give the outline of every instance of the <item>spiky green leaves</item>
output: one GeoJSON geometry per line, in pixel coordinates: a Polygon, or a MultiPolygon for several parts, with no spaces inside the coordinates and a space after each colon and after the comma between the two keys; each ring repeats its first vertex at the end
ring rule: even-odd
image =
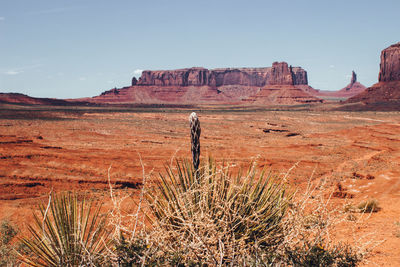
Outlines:
{"type": "Polygon", "coordinates": [[[78,202],[78,197],[76,193],[67,193],[50,195],[49,205],[46,206],[42,204],[39,207],[39,214],[34,214],[34,224],[29,226],[29,230],[32,235],[32,239],[24,238],[21,240],[28,248],[30,255],[22,255],[22,261],[29,266],[100,266],[103,262],[108,236],[105,226],[106,218],[99,215],[100,207],[93,207],[92,202],[88,202],[84,200],[78,202]]]}

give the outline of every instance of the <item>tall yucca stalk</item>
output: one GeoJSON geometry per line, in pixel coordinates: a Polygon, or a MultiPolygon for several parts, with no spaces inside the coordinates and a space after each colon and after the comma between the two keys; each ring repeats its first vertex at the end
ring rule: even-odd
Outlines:
{"type": "Polygon", "coordinates": [[[209,159],[196,171],[189,161],[177,162],[175,171],[170,165],[166,169],[166,175],[160,175],[155,188],[147,196],[154,222],[162,229],[168,232],[178,242],[195,242],[201,240],[200,246],[206,247],[207,251],[215,250],[215,254],[222,249],[220,244],[224,244],[224,251],[227,251],[227,245],[250,244],[257,243],[257,246],[270,251],[274,249],[283,238],[283,234],[281,222],[286,213],[292,194],[287,194],[286,186],[270,175],[265,175],[264,171],[258,173],[253,164],[244,175],[240,172],[235,176],[230,173],[227,167],[217,168],[213,159],[209,159]],[[200,179],[195,179],[198,174],[200,179]]]}
{"type": "Polygon", "coordinates": [[[191,150],[192,154],[193,164],[195,170],[199,170],[198,169],[200,162],[200,139],[201,131],[200,122],[196,113],[192,112],[189,117],[190,126],[191,132],[191,150]]]}
{"type": "Polygon", "coordinates": [[[99,215],[100,207],[93,208],[92,203],[84,200],[79,201],[76,193],[69,192],[50,196],[49,205],[39,204],[39,215],[34,213],[34,224],[28,226],[33,238],[22,238],[22,242],[25,244],[29,251],[29,255],[22,255],[21,260],[29,266],[97,266],[102,265],[108,237],[105,227],[106,217],[99,215]]]}

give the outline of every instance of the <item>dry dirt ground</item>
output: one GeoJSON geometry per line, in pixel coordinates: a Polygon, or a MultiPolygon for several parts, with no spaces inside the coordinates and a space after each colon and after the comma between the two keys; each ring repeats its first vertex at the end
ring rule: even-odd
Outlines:
{"type": "MultiPolygon", "coordinates": [[[[310,179],[315,182],[327,181],[329,188],[337,193],[331,200],[338,209],[347,203],[357,204],[366,199],[374,198],[378,200],[382,209],[378,212],[363,216],[362,220],[350,227],[337,228],[336,237],[345,240],[364,237],[363,242],[380,242],[379,246],[370,245],[372,250],[364,266],[400,266],[400,222],[400,112],[345,112],[294,110],[281,111],[262,109],[206,108],[195,108],[200,118],[202,130],[201,140],[202,156],[209,155],[237,166],[245,165],[252,161],[276,173],[285,173],[293,166],[289,179],[290,184],[301,191],[310,179]],[[336,189],[339,182],[342,190],[336,189]]],[[[100,200],[109,201],[108,194],[107,169],[112,166],[110,176],[115,189],[128,191],[135,199],[140,193],[143,167],[147,174],[162,172],[165,164],[176,158],[190,157],[188,117],[192,109],[156,108],[45,107],[13,106],[1,105],[0,110],[0,220],[7,219],[16,224],[24,231],[26,222],[30,220],[33,209],[38,202],[46,201],[50,191],[75,190],[86,192],[100,200]]],[[[355,214],[356,220],[362,215],[355,214]]]]}

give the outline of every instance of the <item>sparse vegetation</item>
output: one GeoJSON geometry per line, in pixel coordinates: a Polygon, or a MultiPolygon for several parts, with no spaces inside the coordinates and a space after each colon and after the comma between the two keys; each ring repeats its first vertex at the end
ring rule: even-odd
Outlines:
{"type": "Polygon", "coordinates": [[[106,229],[106,217],[99,214],[100,207],[93,208],[92,202],[83,200],[78,202],[78,194],[70,192],[66,193],[51,195],[47,207],[43,204],[39,205],[39,216],[34,212],[34,225],[30,225],[28,229],[31,232],[32,238],[22,238],[22,242],[26,245],[28,253],[21,255],[21,260],[29,266],[100,266],[106,261],[106,246],[108,242],[108,235],[106,229]]]}
{"type": "Polygon", "coordinates": [[[378,201],[375,199],[369,199],[359,203],[356,207],[352,204],[346,204],[344,207],[344,212],[349,212],[356,213],[354,212],[363,213],[368,213],[377,212],[382,209],[381,208],[378,201]]]}
{"type": "Polygon", "coordinates": [[[228,168],[217,169],[214,161],[210,159],[199,168],[199,179],[196,179],[195,172],[190,162],[177,163],[176,173],[171,167],[167,167],[167,176],[160,176],[156,189],[147,194],[153,224],[157,230],[170,254],[174,251],[185,251],[184,262],[197,261],[206,264],[216,265],[221,264],[240,264],[246,261],[249,255],[256,255],[264,261],[271,261],[271,256],[283,239],[283,230],[281,222],[286,213],[291,199],[291,194],[287,192],[286,185],[263,172],[258,175],[253,165],[243,177],[240,172],[236,177],[231,175],[228,168]]]}
{"type": "MultiPolygon", "coordinates": [[[[165,175],[160,175],[155,187],[142,190],[148,209],[144,212],[148,221],[136,228],[137,218],[144,213],[138,209],[136,214],[129,215],[136,223],[123,226],[123,220],[113,220],[113,224],[106,225],[105,217],[84,200],[80,203],[76,194],[68,193],[53,195],[47,206],[42,204],[39,208],[39,216],[35,216],[35,226],[30,227],[32,239],[22,238],[29,251],[22,256],[23,262],[30,266],[75,266],[79,265],[92,266],[206,266],[337,266],[356,266],[361,260],[363,255],[360,250],[345,244],[336,244],[329,239],[329,229],[334,225],[337,214],[328,208],[322,196],[313,194],[314,190],[307,190],[304,195],[297,197],[289,190],[283,179],[257,171],[253,164],[244,174],[239,171],[237,175],[232,175],[227,166],[223,164],[218,168],[214,160],[208,159],[205,163],[201,164],[197,173],[189,161],[177,161],[176,167],[168,166],[165,175]]],[[[111,212],[116,216],[121,214],[111,212]]]]}
{"type": "Polygon", "coordinates": [[[0,266],[15,266],[17,261],[17,256],[14,245],[13,246],[12,242],[18,231],[17,230],[8,220],[3,220],[0,224],[0,266]]]}
{"type": "Polygon", "coordinates": [[[395,224],[396,228],[394,235],[398,238],[400,238],[400,222],[398,221],[397,221],[393,224],[395,224]]]}
{"type": "Polygon", "coordinates": [[[369,199],[360,203],[359,202],[358,208],[360,211],[361,212],[367,212],[365,213],[375,212],[379,211],[381,208],[380,209],[379,202],[375,199],[369,199]]]}
{"type": "MultiPolygon", "coordinates": [[[[297,196],[287,185],[287,176],[282,177],[258,171],[253,163],[246,172],[239,171],[231,172],[229,166],[223,163],[219,167],[211,157],[200,163],[200,128],[198,123],[197,131],[192,131],[192,149],[193,163],[185,160],[176,162],[176,166],[168,165],[164,174],[152,179],[155,183],[150,188],[146,187],[144,169],[142,187],[136,213],[130,214],[121,210],[122,199],[115,196],[109,175],[110,194],[113,207],[109,214],[108,225],[105,217],[100,215],[100,207],[95,208],[84,200],[79,202],[77,195],[73,193],[51,195],[47,206],[42,204],[39,208],[39,215],[35,215],[35,225],[28,227],[33,237],[21,239],[29,251],[22,254],[22,261],[31,266],[186,266],[355,266],[361,261],[363,254],[359,247],[335,242],[330,239],[329,231],[341,220],[337,211],[328,206],[329,200],[325,200],[323,185],[311,186],[311,181],[304,195],[297,196]]],[[[377,200],[359,204],[358,208],[349,205],[349,211],[355,209],[362,212],[378,210],[377,200]]],[[[344,193],[344,189],[339,183],[337,192],[344,193]]],[[[341,213],[344,221],[347,214],[341,213]]]]}
{"type": "Polygon", "coordinates": [[[156,187],[146,193],[150,211],[147,214],[152,226],[151,229],[144,230],[129,238],[119,239],[114,257],[128,266],[141,264],[183,266],[223,266],[227,265],[248,266],[354,266],[361,261],[363,255],[359,249],[353,248],[346,244],[335,244],[328,238],[330,229],[336,222],[337,216],[336,212],[328,209],[326,201],[322,199],[323,194],[312,196],[310,189],[304,196],[295,198],[282,180],[263,172],[257,173],[256,168],[252,165],[246,173],[233,176],[225,165],[218,168],[213,160],[209,159],[199,168],[200,179],[196,179],[194,167],[187,161],[177,162],[176,168],[168,166],[165,175],[160,176],[156,187]]]}
{"type": "Polygon", "coordinates": [[[302,246],[295,249],[287,252],[287,256],[290,266],[336,266],[349,267],[356,266],[361,259],[361,255],[353,250],[349,245],[344,245],[340,244],[327,248],[320,244],[307,243],[302,246]]]}

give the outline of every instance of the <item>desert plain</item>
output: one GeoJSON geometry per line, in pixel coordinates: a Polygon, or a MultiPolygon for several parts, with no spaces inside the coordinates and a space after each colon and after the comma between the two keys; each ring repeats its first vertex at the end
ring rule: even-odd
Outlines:
{"type": "MultiPolygon", "coordinates": [[[[105,212],[110,205],[108,178],[115,189],[128,195],[134,200],[138,198],[143,184],[143,172],[148,179],[144,186],[152,187],[153,178],[164,171],[165,165],[182,158],[190,158],[189,127],[188,116],[193,111],[197,112],[201,123],[201,160],[210,155],[220,162],[224,161],[235,169],[248,166],[252,162],[278,176],[287,176],[289,185],[300,193],[311,183],[324,185],[322,189],[334,208],[345,211],[345,205],[358,203],[368,199],[377,199],[381,210],[370,214],[355,214],[351,223],[345,222],[333,231],[336,239],[348,242],[356,242],[369,246],[369,254],[363,266],[398,266],[400,262],[398,251],[400,238],[400,112],[359,112],[327,111],[317,107],[297,106],[276,108],[220,106],[165,106],[87,107],[37,106],[1,104],[0,112],[0,220],[6,219],[17,225],[23,234],[37,204],[46,202],[50,193],[71,190],[82,192],[103,203],[105,212]]],[[[128,210],[135,211],[135,201],[124,206],[128,210]]]]}

